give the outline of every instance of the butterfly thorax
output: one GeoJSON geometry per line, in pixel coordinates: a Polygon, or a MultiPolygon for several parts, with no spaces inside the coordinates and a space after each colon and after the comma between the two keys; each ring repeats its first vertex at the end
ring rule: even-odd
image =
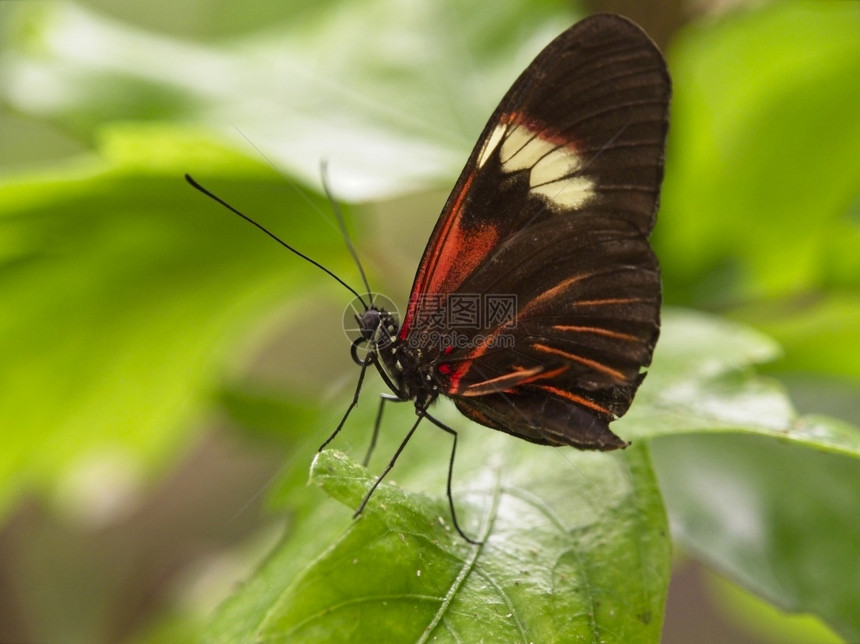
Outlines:
{"type": "Polygon", "coordinates": [[[434,381],[432,364],[423,353],[424,349],[419,347],[413,348],[399,337],[400,324],[392,313],[371,307],[359,319],[361,334],[376,357],[375,363],[384,379],[398,397],[403,400],[413,400],[418,408],[425,409],[438,395],[438,387],[434,381]]]}

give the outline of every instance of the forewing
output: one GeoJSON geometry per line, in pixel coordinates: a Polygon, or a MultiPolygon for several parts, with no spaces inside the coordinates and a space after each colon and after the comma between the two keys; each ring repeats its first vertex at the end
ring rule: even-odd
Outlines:
{"type": "Polygon", "coordinates": [[[422,299],[426,294],[451,293],[505,241],[540,220],[588,210],[627,220],[646,236],[653,226],[662,174],[665,137],[668,126],[669,76],[660,52],[643,31],[633,23],[618,16],[598,14],[576,24],[552,41],[520,75],[490,118],[448,200],[427,245],[413,285],[412,296],[400,335],[406,337],[422,299]]]}

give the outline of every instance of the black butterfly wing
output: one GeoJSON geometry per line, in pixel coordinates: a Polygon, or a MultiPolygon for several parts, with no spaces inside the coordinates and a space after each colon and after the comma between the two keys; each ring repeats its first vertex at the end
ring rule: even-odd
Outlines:
{"type": "Polygon", "coordinates": [[[438,368],[445,374],[444,389],[467,416],[535,442],[600,448],[621,447],[624,443],[608,430],[608,422],[625,413],[642,378],[641,369],[649,364],[659,328],[660,283],[657,262],[646,241],[626,224],[596,216],[536,226],[527,239],[511,245],[500,255],[500,265],[510,255],[509,268],[499,270],[491,287],[485,279],[470,280],[463,288],[480,281],[479,289],[489,297],[506,295],[499,288],[516,291],[516,318],[472,336],[466,348],[438,357],[438,368]],[[551,265],[542,261],[548,252],[553,258],[551,265]],[[525,255],[527,259],[517,264],[514,257],[525,255]],[[478,419],[478,412],[491,423],[478,419]]]}
{"type": "Polygon", "coordinates": [[[611,450],[625,444],[608,429],[609,422],[626,411],[648,365],[659,330],[660,281],[657,261],[646,239],[654,224],[662,175],[671,81],[659,50],[636,25],[618,16],[598,15],[579,22],[549,44],[515,82],[487,124],[435,228],[418,271],[400,338],[422,348],[422,358],[433,363],[435,381],[464,414],[479,422],[535,442],[611,450]]]}

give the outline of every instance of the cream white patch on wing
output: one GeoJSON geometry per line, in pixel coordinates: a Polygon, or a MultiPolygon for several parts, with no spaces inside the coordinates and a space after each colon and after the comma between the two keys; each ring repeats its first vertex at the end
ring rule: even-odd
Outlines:
{"type": "Polygon", "coordinates": [[[512,122],[497,125],[485,142],[478,159],[478,166],[482,167],[498,148],[502,171],[508,173],[530,170],[529,183],[531,192],[544,198],[552,205],[562,209],[571,209],[583,207],[596,197],[596,180],[584,175],[575,174],[585,166],[583,158],[569,145],[560,145],[554,141],[542,138],[539,133],[520,123],[512,122]]]}
{"type": "Polygon", "coordinates": [[[479,168],[483,166],[495,150],[507,129],[507,125],[503,124],[498,124],[487,139],[478,158],[478,166],[479,168]]]}
{"type": "Polygon", "coordinates": [[[584,207],[595,195],[595,182],[590,178],[583,176],[577,176],[544,184],[531,188],[531,192],[545,197],[553,204],[568,209],[574,209],[584,207]]]}
{"type": "Polygon", "coordinates": [[[532,168],[547,154],[557,147],[552,142],[542,139],[523,125],[511,124],[501,145],[500,156],[503,171],[512,172],[532,168]]]}

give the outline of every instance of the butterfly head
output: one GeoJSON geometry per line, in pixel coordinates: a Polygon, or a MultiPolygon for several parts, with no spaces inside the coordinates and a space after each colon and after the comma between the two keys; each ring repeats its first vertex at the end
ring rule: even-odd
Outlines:
{"type": "Polygon", "coordinates": [[[356,319],[362,339],[376,349],[387,347],[396,342],[399,325],[396,318],[391,312],[370,305],[360,316],[356,314],[356,319]]]}

